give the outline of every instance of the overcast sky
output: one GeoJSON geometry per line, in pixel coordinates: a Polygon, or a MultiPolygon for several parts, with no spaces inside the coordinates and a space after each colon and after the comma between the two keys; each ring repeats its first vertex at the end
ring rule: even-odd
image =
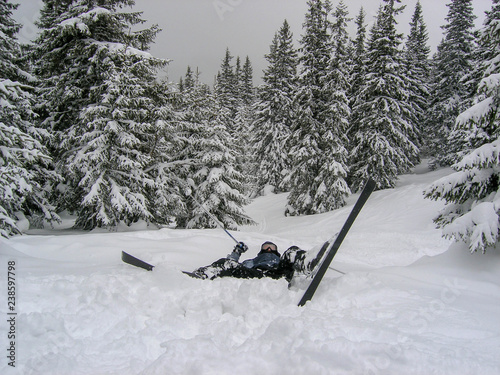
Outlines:
{"type": "MultiPolygon", "coordinates": [[[[286,18],[290,25],[296,41],[295,47],[299,46],[298,41],[302,33],[302,26],[307,8],[307,0],[136,0],[136,5],[133,10],[142,11],[148,26],[155,23],[162,29],[150,51],[154,56],[172,60],[167,69],[168,78],[176,83],[184,73],[188,65],[201,71],[201,80],[212,85],[214,77],[219,69],[227,47],[233,56],[240,56],[243,60],[248,55],[254,69],[254,84],[261,83],[262,71],[267,65],[264,55],[268,53],[274,35],[286,18]]],[[[441,26],[445,24],[449,0],[420,0],[429,34],[429,43],[434,53],[442,37],[441,26]]],[[[11,0],[21,4],[14,16],[24,27],[19,36],[20,41],[32,40],[36,36],[37,30],[33,23],[39,17],[39,10],[42,6],[42,0],[11,0]]],[[[367,13],[366,22],[370,26],[373,22],[382,0],[344,0],[350,13],[350,18],[355,18],[362,5],[367,13]]],[[[402,0],[407,7],[398,20],[400,31],[407,34],[417,0],[402,0]]],[[[477,15],[476,26],[480,27],[484,19],[484,11],[491,9],[492,0],[472,0],[477,15]]],[[[351,26],[351,34],[356,34],[353,20],[351,26]]],[[[338,5],[338,0],[331,0],[334,6],[338,5]]]]}

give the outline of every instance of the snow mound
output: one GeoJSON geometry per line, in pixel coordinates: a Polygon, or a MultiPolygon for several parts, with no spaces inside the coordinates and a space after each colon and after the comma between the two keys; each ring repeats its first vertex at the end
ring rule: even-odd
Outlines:
{"type": "MultiPolygon", "coordinates": [[[[7,262],[16,263],[16,368],[11,368],[4,359],[0,365],[1,374],[46,375],[91,374],[217,374],[428,374],[495,375],[500,373],[498,350],[500,346],[500,248],[483,255],[471,255],[464,244],[453,244],[443,238],[431,221],[443,204],[424,199],[422,192],[430,183],[452,171],[425,172],[421,169],[418,174],[403,176],[396,189],[375,192],[364,207],[331,266],[346,274],[329,270],[313,299],[303,307],[296,307],[304,289],[288,289],[286,281],[266,279],[257,280],[223,279],[208,281],[189,278],[180,270],[192,270],[226,255],[235,243],[221,230],[186,230],[139,228],[126,232],[105,233],[72,231],[63,226],[59,230],[34,231],[8,240],[0,239],[0,276],[6,281],[7,262]],[[120,262],[122,249],[156,266],[152,273],[120,262]]],[[[326,214],[303,217],[283,217],[286,194],[266,194],[247,206],[247,213],[260,224],[241,228],[234,236],[250,245],[246,257],[254,257],[260,244],[269,239],[277,243],[282,252],[293,243],[307,249],[315,248],[339,231],[357,197],[350,197],[346,207],[326,214]]],[[[1,312],[7,317],[5,291],[0,300],[1,312]]],[[[7,319],[1,319],[0,332],[8,332],[7,319]]],[[[4,348],[7,339],[3,333],[4,348]]]]}

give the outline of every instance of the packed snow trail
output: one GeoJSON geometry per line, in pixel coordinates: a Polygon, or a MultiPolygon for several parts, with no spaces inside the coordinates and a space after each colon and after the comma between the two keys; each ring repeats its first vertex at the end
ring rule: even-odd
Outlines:
{"type": "MultiPolygon", "coordinates": [[[[82,232],[65,229],[35,231],[8,240],[0,239],[0,276],[6,281],[7,262],[15,261],[17,293],[16,368],[9,367],[5,355],[0,362],[0,373],[5,374],[77,374],[301,374],[411,374],[496,375],[500,373],[498,350],[500,344],[500,249],[470,256],[464,244],[453,244],[441,237],[431,220],[444,204],[423,199],[422,192],[430,183],[452,171],[442,170],[403,176],[396,189],[375,192],[367,203],[332,263],[334,267],[348,273],[343,276],[333,271],[327,273],[313,300],[302,307],[295,306],[304,290],[288,290],[286,280],[246,280],[226,278],[212,281],[196,280],[183,275],[180,271],[194,269],[226,255],[235,244],[222,230],[197,230],[149,229],[144,225],[112,232],[82,232]],[[120,258],[122,249],[154,265],[154,272],[148,272],[123,263],[120,258]]],[[[254,257],[261,242],[269,239],[277,243],[282,252],[293,243],[307,249],[319,245],[339,230],[357,197],[350,197],[347,207],[326,214],[302,217],[282,217],[286,195],[266,195],[255,200],[247,209],[247,213],[262,225],[241,228],[237,238],[251,247],[245,256],[254,257]]],[[[7,348],[7,289],[4,280],[0,300],[2,347],[7,348]]]]}

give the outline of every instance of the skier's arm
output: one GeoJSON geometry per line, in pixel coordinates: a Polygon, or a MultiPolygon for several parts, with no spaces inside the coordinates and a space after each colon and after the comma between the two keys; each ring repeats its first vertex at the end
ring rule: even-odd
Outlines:
{"type": "Polygon", "coordinates": [[[242,253],[246,252],[248,250],[248,246],[242,242],[239,242],[234,248],[231,254],[228,255],[227,258],[235,261],[238,262],[240,257],[242,253]]]}

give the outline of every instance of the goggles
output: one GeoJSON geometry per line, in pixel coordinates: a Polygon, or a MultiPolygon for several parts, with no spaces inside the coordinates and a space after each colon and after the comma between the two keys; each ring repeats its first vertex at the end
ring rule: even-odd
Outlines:
{"type": "Polygon", "coordinates": [[[277,246],[275,244],[271,243],[264,243],[261,247],[261,251],[269,251],[267,252],[273,251],[277,251],[277,246]]]}

